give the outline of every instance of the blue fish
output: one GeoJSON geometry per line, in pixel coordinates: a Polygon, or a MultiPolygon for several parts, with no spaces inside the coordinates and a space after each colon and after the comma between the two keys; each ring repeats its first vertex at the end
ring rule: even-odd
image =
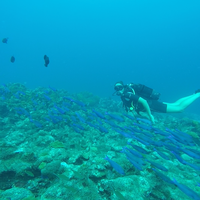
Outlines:
{"type": "Polygon", "coordinates": [[[77,118],[76,117],[72,115],[71,117],[70,117],[72,122],[77,122],[77,118]]]}
{"type": "Polygon", "coordinates": [[[16,92],[20,95],[24,95],[25,96],[26,95],[25,92],[21,91],[16,92]]]}
{"type": "Polygon", "coordinates": [[[51,98],[47,95],[43,94],[44,98],[48,101],[51,101],[51,98]]]}
{"type": "Polygon", "coordinates": [[[132,135],[123,131],[116,128],[113,128],[113,130],[119,133],[125,137],[128,138],[132,138],[132,135]]]}
{"type": "Polygon", "coordinates": [[[104,115],[101,113],[95,110],[92,111],[97,115],[95,116],[97,116],[102,119],[106,119],[104,115]]]}
{"type": "Polygon", "coordinates": [[[152,126],[142,125],[144,124],[132,123],[135,125],[139,127],[140,128],[145,129],[143,130],[148,130],[148,131],[152,130],[152,126]]]}
{"type": "Polygon", "coordinates": [[[65,114],[66,112],[66,111],[59,107],[55,104],[54,103],[54,107],[60,112],[58,113],[65,114]]]}
{"type": "Polygon", "coordinates": [[[77,100],[71,99],[71,101],[82,107],[85,107],[86,105],[86,104],[82,102],[77,100]]]}
{"type": "Polygon", "coordinates": [[[131,126],[129,126],[125,128],[128,129],[130,131],[132,131],[138,133],[143,133],[143,130],[138,129],[131,126]]]}
{"type": "Polygon", "coordinates": [[[139,138],[144,141],[150,144],[153,144],[154,142],[151,138],[145,135],[139,134],[138,133],[137,138],[139,138]]]}
{"type": "Polygon", "coordinates": [[[87,122],[85,123],[92,127],[96,129],[98,129],[98,125],[92,124],[91,122],[87,122]]]}
{"type": "Polygon", "coordinates": [[[168,143],[164,143],[164,147],[169,150],[175,152],[177,154],[181,153],[180,152],[175,146],[167,144],[168,143]]]}
{"type": "Polygon", "coordinates": [[[141,167],[145,166],[145,165],[144,161],[140,158],[131,153],[125,150],[127,149],[123,148],[121,152],[125,154],[127,158],[131,163],[134,167],[141,171],[142,170],[144,169],[141,167]]]}
{"type": "Polygon", "coordinates": [[[79,124],[73,123],[72,126],[75,127],[79,128],[81,130],[85,130],[85,128],[79,124]]]}
{"type": "Polygon", "coordinates": [[[109,131],[104,127],[100,125],[98,125],[98,128],[101,133],[108,133],[109,131]]]}
{"type": "Polygon", "coordinates": [[[189,156],[195,159],[200,159],[200,154],[197,154],[187,149],[182,148],[184,149],[179,148],[180,150],[189,156]]]}
{"type": "Polygon", "coordinates": [[[198,194],[188,187],[187,186],[177,182],[174,178],[173,180],[174,184],[184,193],[189,197],[194,200],[200,200],[200,196],[198,194]]]}
{"type": "Polygon", "coordinates": [[[140,132],[145,136],[150,137],[151,138],[155,136],[151,133],[146,131],[145,131],[140,132]]]}
{"type": "Polygon", "coordinates": [[[119,128],[120,127],[113,122],[114,121],[105,120],[106,123],[115,128],[119,128]]]}
{"type": "Polygon", "coordinates": [[[131,146],[139,152],[143,154],[149,154],[149,152],[148,152],[144,149],[143,148],[136,145],[134,145],[128,142],[127,144],[131,146]]]}
{"type": "Polygon", "coordinates": [[[54,88],[50,86],[49,87],[52,91],[57,92],[57,89],[54,88]]]}
{"type": "Polygon", "coordinates": [[[79,128],[75,127],[73,127],[73,130],[76,132],[81,134],[81,132],[79,128]]]}
{"type": "Polygon", "coordinates": [[[142,122],[149,125],[152,125],[152,122],[150,120],[142,118],[136,118],[137,122],[142,122]]]}
{"type": "Polygon", "coordinates": [[[171,135],[166,138],[169,140],[170,140],[170,142],[177,146],[180,146],[179,142],[177,141],[173,135],[171,135]]]}
{"type": "Polygon", "coordinates": [[[69,100],[71,103],[73,100],[73,99],[69,97],[64,96],[63,99],[69,100]]]}
{"type": "Polygon", "coordinates": [[[155,167],[163,171],[168,171],[168,169],[161,165],[155,162],[151,161],[147,159],[147,161],[155,167]]]}
{"type": "Polygon", "coordinates": [[[195,149],[184,148],[195,153],[199,155],[200,155],[200,151],[199,151],[195,149]]]}
{"type": "Polygon", "coordinates": [[[31,100],[34,106],[38,105],[38,102],[34,99],[32,98],[31,100]]]}
{"type": "Polygon", "coordinates": [[[106,112],[106,116],[107,115],[116,120],[119,122],[124,122],[124,120],[121,116],[114,114],[113,114],[106,112]]]}
{"type": "Polygon", "coordinates": [[[138,152],[134,150],[130,149],[126,147],[124,148],[126,149],[135,156],[141,158],[143,158],[143,156],[138,152]]]}
{"type": "Polygon", "coordinates": [[[154,127],[153,128],[154,133],[164,136],[169,136],[170,134],[171,133],[165,132],[163,131],[154,127]]]}
{"type": "Polygon", "coordinates": [[[173,184],[174,186],[174,182],[169,178],[160,172],[153,168],[152,169],[156,174],[159,178],[166,182],[170,184],[173,184]]]}
{"type": "Polygon", "coordinates": [[[200,166],[195,164],[191,163],[185,161],[185,164],[198,171],[200,171],[200,166]]]}
{"type": "Polygon", "coordinates": [[[57,123],[62,121],[64,119],[60,116],[56,116],[49,114],[49,118],[50,118],[53,124],[57,124],[57,123]]]}
{"type": "Polygon", "coordinates": [[[30,114],[26,109],[19,107],[15,108],[15,109],[17,113],[17,114],[24,115],[28,117],[30,116],[30,114]]]}
{"type": "Polygon", "coordinates": [[[181,135],[182,136],[187,138],[191,138],[192,140],[192,136],[188,134],[177,129],[176,130],[177,134],[181,135]]]}
{"type": "Polygon", "coordinates": [[[129,157],[127,157],[127,158],[132,165],[137,169],[140,171],[144,170],[143,169],[141,165],[140,165],[132,159],[129,157]]]}
{"type": "Polygon", "coordinates": [[[30,116],[29,120],[30,118],[30,122],[32,122],[37,128],[41,128],[42,126],[42,125],[39,121],[33,120],[30,116]]]}
{"type": "Polygon", "coordinates": [[[170,160],[170,158],[166,155],[160,151],[155,148],[154,149],[158,154],[159,155],[164,159],[166,160],[170,160]]]}
{"type": "Polygon", "coordinates": [[[85,119],[77,112],[75,112],[76,115],[81,122],[85,123],[85,119]]]}
{"type": "Polygon", "coordinates": [[[133,135],[132,137],[138,141],[139,142],[147,146],[151,144],[150,143],[143,140],[133,135]]]}
{"type": "Polygon", "coordinates": [[[181,163],[185,165],[186,165],[186,161],[178,154],[173,151],[170,152],[173,153],[177,160],[181,163]]]}
{"type": "Polygon", "coordinates": [[[186,145],[191,146],[195,146],[195,144],[192,137],[189,135],[185,133],[178,131],[180,132],[176,132],[171,130],[167,128],[166,131],[170,133],[174,136],[174,139],[178,141],[178,142],[183,144],[186,145]]]}
{"type": "Polygon", "coordinates": [[[127,114],[126,113],[122,114],[127,117],[127,118],[131,120],[135,120],[135,117],[127,114]]]}
{"type": "Polygon", "coordinates": [[[151,144],[157,147],[163,147],[164,145],[164,143],[160,140],[158,141],[152,141],[151,144]]]}
{"type": "Polygon", "coordinates": [[[119,174],[124,175],[125,175],[125,173],[122,167],[118,164],[112,160],[108,158],[107,154],[106,157],[104,159],[108,161],[110,164],[119,174]]]}

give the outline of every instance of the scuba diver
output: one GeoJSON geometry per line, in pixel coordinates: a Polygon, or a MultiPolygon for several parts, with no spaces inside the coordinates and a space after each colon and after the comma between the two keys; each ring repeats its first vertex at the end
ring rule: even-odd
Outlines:
{"type": "Polygon", "coordinates": [[[154,117],[151,112],[170,113],[177,113],[181,112],[191,104],[197,99],[200,97],[200,89],[199,89],[193,94],[189,96],[185,97],[182,98],[173,103],[169,103],[158,101],[161,94],[152,89],[144,85],[140,84],[135,84],[131,83],[131,84],[124,85],[122,81],[116,82],[116,83],[114,87],[115,91],[112,95],[116,95],[120,96],[124,107],[127,112],[135,110],[140,116],[140,112],[146,112],[149,119],[154,124],[155,122],[154,117]]]}

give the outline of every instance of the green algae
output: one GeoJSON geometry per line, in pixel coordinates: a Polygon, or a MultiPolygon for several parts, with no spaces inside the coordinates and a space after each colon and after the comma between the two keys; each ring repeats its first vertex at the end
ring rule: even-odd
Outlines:
{"type": "Polygon", "coordinates": [[[24,198],[21,200],[38,200],[38,199],[32,196],[24,198]]]}
{"type": "Polygon", "coordinates": [[[40,163],[40,165],[38,167],[38,169],[42,170],[43,169],[46,167],[46,162],[44,162],[40,163]]]}
{"type": "Polygon", "coordinates": [[[49,145],[53,148],[65,148],[65,147],[63,143],[59,141],[54,141],[56,142],[53,142],[49,145]]]}
{"type": "Polygon", "coordinates": [[[60,180],[69,181],[69,179],[66,175],[62,174],[55,174],[60,180]]]}
{"type": "Polygon", "coordinates": [[[31,177],[34,177],[34,174],[30,171],[25,171],[26,174],[31,177]]]}

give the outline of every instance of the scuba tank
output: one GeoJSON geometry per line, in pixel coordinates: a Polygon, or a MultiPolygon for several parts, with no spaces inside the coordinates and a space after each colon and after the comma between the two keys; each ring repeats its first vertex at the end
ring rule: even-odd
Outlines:
{"type": "Polygon", "coordinates": [[[128,86],[132,88],[133,88],[136,94],[136,95],[140,96],[145,99],[156,100],[158,100],[160,96],[160,94],[161,93],[157,92],[151,88],[148,87],[142,84],[134,84],[132,83],[128,86]]]}

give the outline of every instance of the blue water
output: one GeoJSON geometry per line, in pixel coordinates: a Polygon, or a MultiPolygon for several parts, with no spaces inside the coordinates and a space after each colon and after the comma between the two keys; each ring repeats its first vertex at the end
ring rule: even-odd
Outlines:
{"type": "MultiPolygon", "coordinates": [[[[88,91],[100,96],[106,97],[110,97],[113,92],[113,86],[116,81],[122,80],[126,83],[132,82],[145,84],[162,93],[161,100],[168,102],[172,102],[181,97],[192,94],[196,89],[200,88],[200,56],[200,14],[199,10],[200,6],[200,1],[195,0],[191,1],[180,0],[178,1],[151,1],[147,0],[135,1],[103,0],[99,1],[87,0],[70,0],[56,1],[45,0],[41,1],[8,0],[0,2],[0,39],[8,37],[8,45],[0,43],[0,84],[11,82],[15,82],[26,83],[29,88],[52,86],[59,89],[65,89],[71,92],[75,92],[88,91]],[[49,66],[45,68],[43,57],[45,54],[49,56],[50,60],[49,66]],[[14,64],[10,62],[10,56],[15,56],[16,60],[14,64]]],[[[186,110],[197,114],[200,101],[198,100],[186,110]]]]}

